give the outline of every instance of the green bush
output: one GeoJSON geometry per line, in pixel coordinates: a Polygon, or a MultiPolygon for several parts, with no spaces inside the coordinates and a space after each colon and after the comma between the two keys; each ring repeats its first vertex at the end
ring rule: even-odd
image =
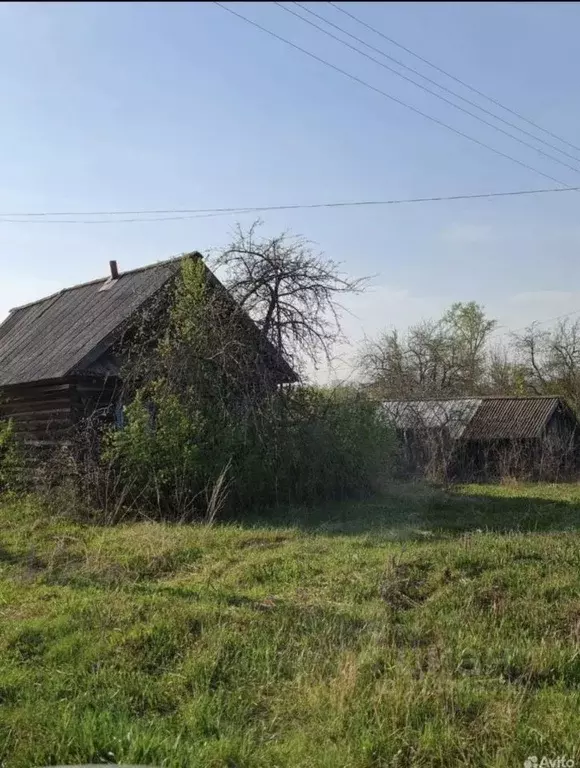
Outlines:
{"type": "Polygon", "coordinates": [[[124,481],[116,486],[129,491],[128,497],[150,513],[158,513],[164,517],[179,518],[205,515],[211,492],[222,473],[226,470],[228,506],[238,511],[279,504],[304,504],[329,499],[342,499],[371,493],[392,468],[395,443],[391,430],[381,419],[377,408],[362,394],[352,389],[302,388],[272,395],[252,411],[236,414],[209,407],[205,413],[192,407],[192,399],[181,399],[158,384],[147,397],[140,391],[126,410],[126,427],[109,434],[106,456],[124,481]]]}
{"type": "Polygon", "coordinates": [[[351,388],[331,389],[307,387],[288,392],[273,402],[248,434],[243,449],[234,465],[238,472],[237,490],[242,504],[296,504],[364,495],[373,491],[392,466],[395,443],[390,429],[381,419],[378,409],[362,394],[351,388]]]}
{"type": "Polygon", "coordinates": [[[217,294],[206,290],[204,265],[186,259],[169,307],[167,328],[153,355],[135,355],[135,359],[147,359],[147,367],[125,372],[125,382],[138,381],[125,411],[125,428],[109,431],[104,443],[103,464],[114,477],[107,487],[115,489],[116,503],[169,519],[189,519],[223,512],[226,506],[237,511],[280,504],[299,504],[358,496],[371,492],[392,467],[395,441],[376,406],[356,388],[275,387],[260,362],[251,335],[236,313],[226,309],[217,294]]]}
{"type": "Polygon", "coordinates": [[[195,500],[205,483],[200,446],[203,439],[203,422],[200,415],[194,411],[187,411],[177,395],[167,392],[162,383],[158,383],[145,390],[139,390],[132,401],[125,409],[126,426],[120,430],[109,430],[105,438],[103,457],[109,470],[117,475],[115,486],[131,501],[140,503],[147,509],[155,508],[164,515],[189,516],[195,509],[195,500]]]}
{"type": "Polygon", "coordinates": [[[0,492],[7,492],[16,490],[19,485],[19,466],[16,442],[14,436],[13,424],[11,420],[0,420],[0,492]]]}

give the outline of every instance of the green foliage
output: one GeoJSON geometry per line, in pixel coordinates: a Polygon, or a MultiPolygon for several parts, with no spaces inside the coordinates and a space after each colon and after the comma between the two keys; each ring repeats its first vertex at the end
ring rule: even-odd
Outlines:
{"type": "Polygon", "coordinates": [[[197,412],[187,412],[177,395],[168,392],[160,381],[145,390],[139,390],[132,401],[125,409],[126,426],[120,430],[111,430],[107,433],[103,458],[112,465],[118,473],[120,483],[130,499],[136,500],[141,499],[144,507],[157,506],[162,513],[174,512],[177,517],[192,511],[196,496],[203,485],[203,479],[199,444],[203,434],[203,421],[197,412]],[[172,508],[179,497],[179,509],[172,508]]]}
{"type": "Polygon", "coordinates": [[[163,383],[150,388],[148,397],[142,390],[125,410],[126,424],[125,429],[109,431],[105,457],[119,472],[123,488],[133,489],[128,495],[148,511],[171,517],[204,515],[210,488],[227,465],[228,469],[229,506],[238,510],[288,503],[306,503],[370,494],[392,472],[395,450],[394,436],[389,426],[381,420],[378,409],[367,397],[353,390],[298,389],[283,396],[275,395],[263,402],[255,412],[238,416],[207,407],[204,414],[190,409],[176,394],[168,392],[163,383]]]}
{"type": "Polygon", "coordinates": [[[18,452],[14,434],[13,424],[11,420],[0,420],[0,492],[8,492],[17,490],[20,486],[18,452]]]}
{"type": "Polygon", "coordinates": [[[201,259],[186,259],[182,262],[180,279],[176,286],[174,300],[170,309],[172,342],[174,343],[191,346],[195,345],[204,329],[204,312],[208,302],[208,295],[206,283],[206,269],[201,259]]]}
{"type": "Polygon", "coordinates": [[[167,369],[175,367],[177,359],[185,354],[191,356],[208,344],[207,334],[209,330],[204,313],[209,300],[207,290],[205,268],[202,260],[191,258],[183,260],[180,267],[180,274],[171,297],[168,315],[169,322],[166,333],[159,343],[157,353],[167,376],[167,369]]]}
{"type": "Polygon", "coordinates": [[[224,305],[207,290],[204,266],[200,260],[186,259],[171,303],[169,327],[156,352],[155,379],[135,388],[133,400],[125,407],[125,428],[108,432],[103,460],[116,474],[115,487],[132,507],[167,518],[178,519],[206,516],[215,484],[224,481],[220,504],[223,508],[226,495],[230,509],[245,510],[284,503],[308,503],[326,499],[346,498],[371,492],[388,473],[393,460],[395,442],[389,426],[381,420],[377,407],[362,393],[350,388],[274,388],[256,365],[247,332],[240,333],[239,318],[224,311],[224,305]]]}
{"type": "Polygon", "coordinates": [[[488,319],[482,306],[472,301],[467,303],[456,302],[436,321],[423,321],[410,327],[407,333],[402,335],[395,330],[381,333],[376,340],[368,342],[363,349],[359,361],[362,372],[380,397],[414,397],[475,395],[486,390],[487,360],[486,345],[497,321],[488,319]]]}
{"type": "Polygon", "coordinates": [[[365,343],[359,355],[359,368],[378,398],[451,397],[481,395],[531,396],[550,395],[563,397],[576,413],[580,415],[580,320],[563,319],[547,330],[535,323],[520,331],[495,337],[496,321],[488,318],[482,306],[472,301],[454,303],[439,319],[423,321],[411,326],[405,334],[395,330],[381,332],[375,339],[365,343]]]}
{"type": "Polygon", "coordinates": [[[381,420],[379,410],[364,394],[349,388],[328,389],[303,387],[289,392],[282,398],[273,400],[246,432],[244,445],[238,460],[234,462],[240,479],[240,500],[245,506],[286,503],[299,504],[369,494],[392,472],[396,442],[390,427],[381,420]]]}
{"type": "Polygon", "coordinates": [[[455,495],[417,485],[393,487],[389,494],[369,501],[285,511],[249,525],[185,526],[141,522],[110,527],[86,526],[39,513],[30,502],[0,503],[0,595],[0,763],[6,768],[112,762],[180,768],[197,765],[212,768],[386,768],[454,768],[458,766],[514,768],[531,755],[579,759],[580,692],[580,491],[578,486],[472,486],[455,495]]]}

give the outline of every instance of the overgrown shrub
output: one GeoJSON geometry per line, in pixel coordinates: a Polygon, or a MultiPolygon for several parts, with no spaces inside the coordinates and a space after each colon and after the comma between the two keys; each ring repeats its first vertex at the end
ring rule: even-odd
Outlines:
{"type": "Polygon", "coordinates": [[[19,474],[18,450],[14,434],[13,424],[11,420],[0,420],[0,493],[10,492],[18,490],[21,484],[19,474]]]}
{"type": "Polygon", "coordinates": [[[384,422],[377,407],[362,393],[347,387],[333,389],[304,387],[286,393],[271,402],[247,436],[243,450],[235,464],[239,477],[236,487],[242,505],[266,503],[307,503],[329,499],[343,498],[371,493],[391,470],[394,458],[395,441],[391,430],[384,422]]]}
{"type": "Polygon", "coordinates": [[[187,517],[194,513],[197,494],[204,484],[204,475],[200,453],[203,423],[200,415],[194,411],[187,411],[177,395],[166,391],[160,382],[146,390],[139,390],[132,401],[125,409],[126,426],[120,430],[110,430],[105,438],[102,456],[109,472],[118,474],[114,486],[126,496],[128,502],[138,502],[148,509],[154,508],[162,514],[187,517]]]}
{"type": "Polygon", "coordinates": [[[148,307],[140,327],[131,330],[132,343],[123,373],[124,428],[110,427],[103,432],[86,424],[87,444],[77,455],[83,456],[76,474],[80,499],[92,502],[76,508],[97,510],[101,522],[112,522],[135,512],[169,520],[214,519],[216,515],[281,504],[301,504],[370,493],[390,469],[395,442],[390,429],[382,420],[379,411],[364,394],[351,387],[324,388],[277,385],[271,364],[265,363],[263,334],[248,331],[248,320],[220,290],[208,290],[207,275],[202,262],[186,258],[179,279],[166,307],[148,307]]]}
{"type": "Polygon", "coordinates": [[[126,410],[127,423],[124,429],[110,433],[106,456],[124,479],[123,488],[133,487],[128,499],[149,513],[181,519],[207,515],[209,499],[216,482],[226,474],[228,509],[239,511],[258,506],[309,503],[329,499],[343,498],[370,493],[389,472],[393,462],[394,440],[390,428],[381,420],[378,410],[364,395],[349,389],[303,388],[273,395],[253,411],[241,414],[217,412],[202,415],[200,411],[188,411],[186,404],[158,385],[148,402],[140,392],[126,410]]]}

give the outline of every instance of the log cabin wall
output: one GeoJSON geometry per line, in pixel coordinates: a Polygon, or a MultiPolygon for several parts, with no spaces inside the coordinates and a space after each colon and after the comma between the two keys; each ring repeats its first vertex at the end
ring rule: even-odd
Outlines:
{"type": "Polygon", "coordinates": [[[0,418],[11,419],[14,426],[15,435],[22,444],[33,447],[35,446],[50,447],[67,440],[73,423],[73,383],[66,380],[34,383],[6,388],[0,391],[0,418]]]}
{"type": "MultiPolygon", "coordinates": [[[[19,437],[28,444],[57,445],[66,440],[72,428],[81,420],[101,410],[107,418],[114,414],[112,406],[117,398],[117,382],[121,369],[116,358],[117,347],[121,346],[121,357],[126,357],[128,343],[137,330],[146,327],[148,339],[162,335],[169,300],[184,264],[189,260],[201,261],[201,254],[195,253],[122,273],[112,261],[110,276],[67,288],[43,299],[13,309],[0,325],[0,417],[12,417],[19,437]]],[[[299,379],[278,350],[262,337],[261,331],[244,312],[236,312],[237,304],[209,268],[203,267],[211,289],[224,297],[224,306],[228,314],[234,314],[250,337],[259,342],[258,350],[264,358],[264,366],[275,373],[277,383],[292,383],[299,379]]]]}
{"type": "Polygon", "coordinates": [[[34,471],[28,478],[33,482],[39,468],[59,455],[79,458],[89,446],[96,447],[101,427],[114,422],[114,406],[118,389],[117,379],[82,376],[47,382],[17,386],[0,390],[0,419],[11,419],[15,436],[20,446],[25,469],[34,471]],[[56,453],[64,449],[66,454],[56,453]]]}
{"type": "Polygon", "coordinates": [[[72,420],[75,425],[87,420],[109,423],[114,420],[114,411],[121,389],[121,382],[115,377],[102,378],[91,376],[82,376],[75,379],[72,383],[71,397],[72,401],[72,420]]]}

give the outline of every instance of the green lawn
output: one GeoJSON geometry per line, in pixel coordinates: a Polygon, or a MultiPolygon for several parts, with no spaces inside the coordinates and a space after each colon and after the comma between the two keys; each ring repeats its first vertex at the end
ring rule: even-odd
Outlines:
{"type": "Polygon", "coordinates": [[[120,762],[204,768],[372,768],[392,766],[521,766],[527,755],[580,757],[580,486],[468,486],[451,493],[401,485],[375,501],[307,510],[208,527],[140,523],[108,528],[91,527],[42,515],[31,502],[0,502],[0,765],[10,768],[79,762],[120,762]]]}

